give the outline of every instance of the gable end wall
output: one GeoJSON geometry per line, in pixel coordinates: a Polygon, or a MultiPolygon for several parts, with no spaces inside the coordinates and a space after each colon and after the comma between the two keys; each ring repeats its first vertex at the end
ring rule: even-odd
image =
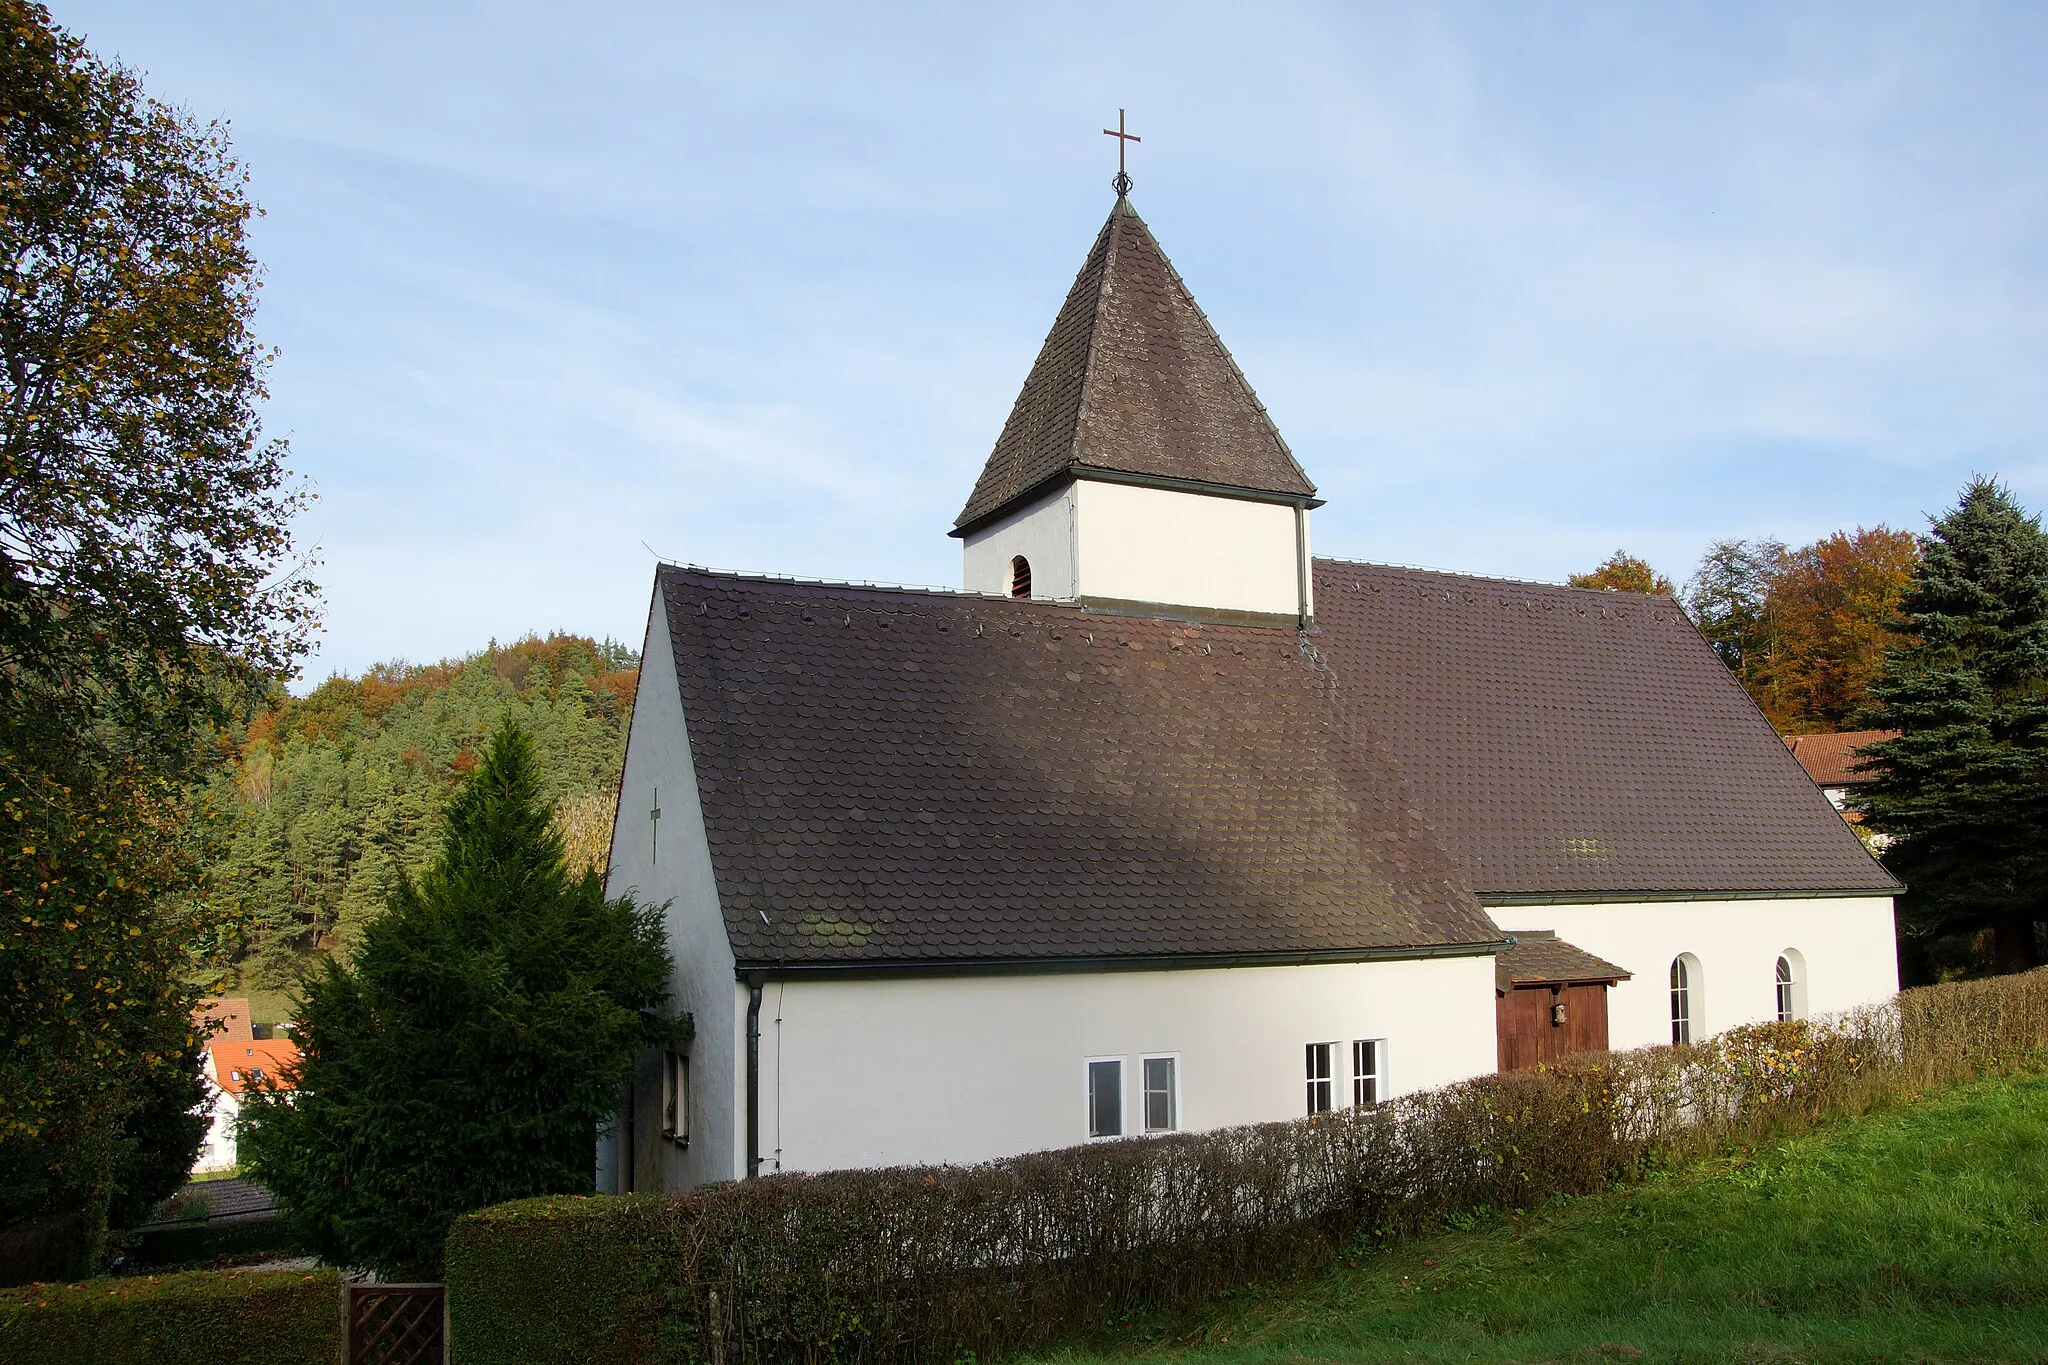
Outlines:
{"type": "MultiPolygon", "coordinates": [[[[738,1175],[744,1118],[744,1078],[739,1065],[745,1002],[718,899],[662,593],[657,585],[648,625],[624,769],[608,884],[612,897],[632,892],[642,903],[670,902],[665,918],[667,943],[674,962],[671,1008],[694,1015],[695,1037],[691,1047],[691,1133],[687,1149],[660,1137],[659,1074],[652,1058],[643,1058],[636,1086],[633,1189],[678,1191],[738,1175]],[[660,816],[658,851],[650,832],[658,787],[660,816]]],[[[599,1189],[617,1192],[622,1131],[600,1145],[599,1189]]]]}

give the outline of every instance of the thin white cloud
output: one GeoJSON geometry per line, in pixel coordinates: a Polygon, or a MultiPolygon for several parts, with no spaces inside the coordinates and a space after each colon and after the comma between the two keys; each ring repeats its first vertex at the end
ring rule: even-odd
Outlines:
{"type": "Polygon", "coordinates": [[[950,582],[959,550],[945,535],[1107,203],[1113,158],[1096,128],[1130,107],[1139,203],[1331,502],[1318,516],[1318,546],[1340,554],[1556,578],[1627,544],[1678,577],[1714,537],[1771,532],[1793,541],[1859,522],[1917,526],[1972,471],[2004,473],[2037,505],[2048,499],[2048,71],[2048,13],[2023,5],[1543,7],[1210,4],[1029,7],[613,4],[577,16],[537,3],[305,6],[58,0],[58,17],[147,71],[157,93],[232,122],[268,211],[255,236],[271,275],[262,329],[285,348],[270,415],[325,495],[307,527],[327,548],[328,664],[446,655],[532,626],[636,632],[654,549],[700,562],[826,576],[950,582]]]}

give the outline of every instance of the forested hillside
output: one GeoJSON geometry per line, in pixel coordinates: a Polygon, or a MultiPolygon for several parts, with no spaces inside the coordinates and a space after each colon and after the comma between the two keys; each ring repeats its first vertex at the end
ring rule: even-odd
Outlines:
{"type": "Polygon", "coordinates": [[[417,875],[438,847],[438,815],[498,719],[508,711],[532,734],[541,757],[545,786],[577,867],[600,866],[605,857],[639,660],[616,644],[556,633],[430,665],[380,664],[359,677],[334,676],[303,699],[281,694],[226,740],[232,751],[212,791],[221,820],[223,856],[213,869],[215,893],[236,905],[248,930],[239,989],[262,992],[287,987],[310,955],[347,945],[384,906],[401,870],[417,875]]]}

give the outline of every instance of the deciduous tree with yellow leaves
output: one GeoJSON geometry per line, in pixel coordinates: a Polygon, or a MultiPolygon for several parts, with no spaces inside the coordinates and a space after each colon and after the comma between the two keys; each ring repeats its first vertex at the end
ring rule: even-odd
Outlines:
{"type": "Polygon", "coordinates": [[[0,0],[0,840],[0,1227],[53,1219],[83,1232],[69,1240],[86,1260],[105,1247],[105,1234],[175,1185],[203,1133],[188,1112],[200,1096],[190,1015],[199,964],[220,927],[206,907],[190,792],[207,732],[261,681],[287,674],[304,649],[317,601],[288,526],[301,502],[278,443],[263,439],[257,411],[267,356],[252,333],[259,274],[243,232],[253,209],[224,131],[148,97],[133,72],[95,57],[36,3],[0,0]]]}

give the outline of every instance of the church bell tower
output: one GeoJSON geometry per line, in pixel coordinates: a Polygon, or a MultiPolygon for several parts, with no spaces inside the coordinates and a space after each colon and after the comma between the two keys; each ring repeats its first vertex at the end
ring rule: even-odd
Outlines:
{"type": "Polygon", "coordinates": [[[1117,198],[1041,348],[985,468],[951,533],[963,541],[965,585],[970,591],[1063,600],[1107,610],[1183,609],[1220,618],[1300,625],[1312,616],[1308,518],[1321,501],[1253,391],[1127,196],[1128,179],[1119,174],[1117,198]]]}

